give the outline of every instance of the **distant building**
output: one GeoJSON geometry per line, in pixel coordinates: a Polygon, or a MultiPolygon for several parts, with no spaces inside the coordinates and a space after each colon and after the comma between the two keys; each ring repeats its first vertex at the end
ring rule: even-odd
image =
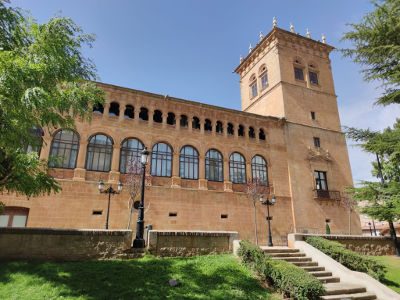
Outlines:
{"type": "MultiPolygon", "coordinates": [[[[0,226],[58,227],[69,228],[104,228],[108,198],[97,190],[97,182],[101,180],[114,185],[120,180],[125,183],[127,162],[145,146],[152,151],[148,169],[152,176],[146,188],[145,225],[152,224],[154,229],[191,230],[223,230],[238,231],[241,239],[254,240],[253,204],[246,194],[246,181],[257,177],[267,184],[278,201],[271,209],[274,244],[285,244],[287,233],[294,232],[325,233],[325,221],[329,219],[332,233],[348,233],[348,213],[341,203],[344,189],[353,184],[345,137],[341,128],[329,54],[334,49],[330,45],[275,27],[242,59],[235,71],[240,77],[242,111],[234,110],[102,83],[97,84],[106,92],[107,101],[104,107],[95,107],[91,124],[77,121],[75,132],[59,128],[46,130],[40,157],[59,156],[61,160],[52,163],[50,173],[58,179],[63,189],[61,193],[32,198],[8,194],[0,194],[0,199],[8,206],[0,219],[0,226]]],[[[122,229],[128,227],[128,192],[125,188],[121,194],[112,196],[110,211],[110,229],[122,229]]],[[[257,224],[261,243],[266,244],[267,230],[264,207],[257,203],[257,224]]],[[[361,234],[360,218],[353,212],[351,228],[352,234],[361,234]]],[[[136,212],[131,226],[135,229],[136,212]]]]}

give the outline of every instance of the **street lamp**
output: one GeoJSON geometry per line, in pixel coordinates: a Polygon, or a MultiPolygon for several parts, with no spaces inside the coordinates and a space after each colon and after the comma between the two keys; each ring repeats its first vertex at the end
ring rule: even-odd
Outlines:
{"type": "Polygon", "coordinates": [[[262,205],[266,205],[267,209],[267,217],[266,219],[268,223],[268,246],[271,247],[273,246],[272,239],[271,226],[270,221],[272,220],[272,216],[270,216],[269,207],[270,206],[274,205],[276,202],[275,194],[274,196],[273,194],[271,200],[265,199],[264,200],[263,196],[260,197],[260,201],[262,205]]]}
{"type": "Polygon", "coordinates": [[[136,231],[136,236],[134,241],[133,242],[133,247],[136,248],[144,248],[145,246],[145,242],[143,237],[144,233],[144,200],[145,184],[145,180],[146,166],[148,158],[150,152],[148,151],[146,147],[145,146],[141,153],[142,175],[141,196],[140,205],[139,203],[138,212],[138,217],[136,231]]]}
{"type": "Polygon", "coordinates": [[[371,236],[373,236],[371,224],[371,222],[368,222],[370,233],[371,236]]]}
{"type": "Polygon", "coordinates": [[[105,229],[108,229],[109,227],[109,221],[110,205],[111,195],[117,194],[121,193],[123,185],[119,180],[117,190],[114,190],[111,185],[106,189],[104,189],[104,183],[101,179],[98,183],[98,189],[100,193],[108,194],[108,203],[106,220],[105,229]]]}

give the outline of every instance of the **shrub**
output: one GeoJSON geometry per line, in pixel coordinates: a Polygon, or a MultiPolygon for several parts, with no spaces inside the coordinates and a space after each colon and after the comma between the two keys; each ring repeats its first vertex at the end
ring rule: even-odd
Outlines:
{"type": "Polygon", "coordinates": [[[357,253],[345,248],[346,247],[338,242],[327,240],[323,238],[319,237],[307,237],[306,242],[332,258],[342,264],[348,268],[352,270],[366,273],[375,278],[379,280],[383,280],[385,275],[385,266],[372,259],[357,253]]]}
{"type": "Polygon", "coordinates": [[[323,285],[314,277],[302,269],[288,262],[279,260],[273,260],[258,247],[246,241],[241,241],[238,254],[241,258],[243,263],[257,273],[262,279],[270,282],[278,289],[284,293],[293,297],[296,299],[318,299],[324,292],[323,285]]]}

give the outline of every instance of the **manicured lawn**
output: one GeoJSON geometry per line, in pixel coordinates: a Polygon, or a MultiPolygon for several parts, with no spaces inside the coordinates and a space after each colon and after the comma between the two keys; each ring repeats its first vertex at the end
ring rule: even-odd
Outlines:
{"type": "Polygon", "coordinates": [[[394,290],[399,293],[400,293],[400,258],[395,256],[374,256],[374,258],[385,265],[387,269],[387,274],[386,272],[385,280],[382,282],[390,288],[394,290]]]}
{"type": "Polygon", "coordinates": [[[189,258],[157,258],[150,256],[134,260],[118,260],[58,263],[46,263],[18,262],[0,263],[0,299],[111,299],[268,299],[272,299],[271,293],[263,288],[257,279],[231,255],[214,255],[189,258]],[[170,287],[168,283],[169,279],[176,279],[181,283],[176,287],[170,287]]]}

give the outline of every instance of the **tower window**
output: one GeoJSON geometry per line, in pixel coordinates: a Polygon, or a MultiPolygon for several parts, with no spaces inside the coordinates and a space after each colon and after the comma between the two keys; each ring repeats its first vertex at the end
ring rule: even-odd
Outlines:
{"type": "Polygon", "coordinates": [[[126,105],[124,113],[124,118],[129,119],[133,119],[134,117],[134,107],[130,105],[126,105]]]}
{"type": "Polygon", "coordinates": [[[298,80],[304,81],[304,76],[303,69],[299,67],[294,67],[294,71],[295,79],[298,80]]]}
{"type": "Polygon", "coordinates": [[[170,125],[175,125],[176,123],[175,114],[171,112],[169,112],[167,116],[167,124],[170,125]]]}
{"type": "Polygon", "coordinates": [[[206,131],[212,131],[212,122],[208,119],[205,120],[204,129],[206,131]]]}
{"type": "Polygon", "coordinates": [[[249,138],[255,138],[255,132],[253,127],[249,127],[249,138]]]}
{"type": "Polygon", "coordinates": [[[315,170],[314,173],[316,188],[318,190],[327,191],[328,189],[327,178],[326,173],[325,171],[321,171],[315,170]]]}
{"type": "Polygon", "coordinates": [[[223,125],[221,121],[217,121],[216,126],[216,132],[222,134],[223,132],[223,125]]]}
{"type": "Polygon", "coordinates": [[[244,126],[243,125],[239,125],[238,130],[238,136],[244,136],[244,126]]]}
{"type": "Polygon", "coordinates": [[[194,116],[192,120],[192,128],[195,129],[200,129],[200,122],[199,118],[194,116]]]}
{"type": "Polygon", "coordinates": [[[252,98],[256,97],[258,93],[257,88],[257,82],[255,81],[256,82],[252,83],[250,87],[251,91],[251,96],[252,98]]]}
{"type": "Polygon", "coordinates": [[[316,113],[313,111],[311,111],[311,118],[312,120],[316,120],[316,113]]]}
{"type": "Polygon", "coordinates": [[[249,87],[250,85],[250,90],[251,98],[252,98],[256,97],[258,93],[257,88],[257,83],[256,76],[254,73],[250,78],[250,82],[249,87]]]}
{"type": "Polygon", "coordinates": [[[318,79],[318,75],[317,73],[313,71],[309,71],[309,75],[310,83],[316,85],[318,85],[319,84],[318,79]]]}
{"type": "Polygon", "coordinates": [[[313,139],[314,141],[314,145],[315,147],[320,148],[320,138],[318,137],[314,137],[313,139]]]}
{"type": "Polygon", "coordinates": [[[149,117],[148,116],[148,112],[147,108],[141,107],[140,110],[139,117],[141,120],[148,121],[149,117]]]}
{"type": "Polygon", "coordinates": [[[263,129],[260,129],[259,132],[259,140],[265,140],[266,138],[265,134],[263,129]]]}
{"type": "Polygon", "coordinates": [[[260,76],[261,86],[261,90],[265,90],[263,89],[267,88],[268,84],[268,75],[266,71],[260,76]]]}

